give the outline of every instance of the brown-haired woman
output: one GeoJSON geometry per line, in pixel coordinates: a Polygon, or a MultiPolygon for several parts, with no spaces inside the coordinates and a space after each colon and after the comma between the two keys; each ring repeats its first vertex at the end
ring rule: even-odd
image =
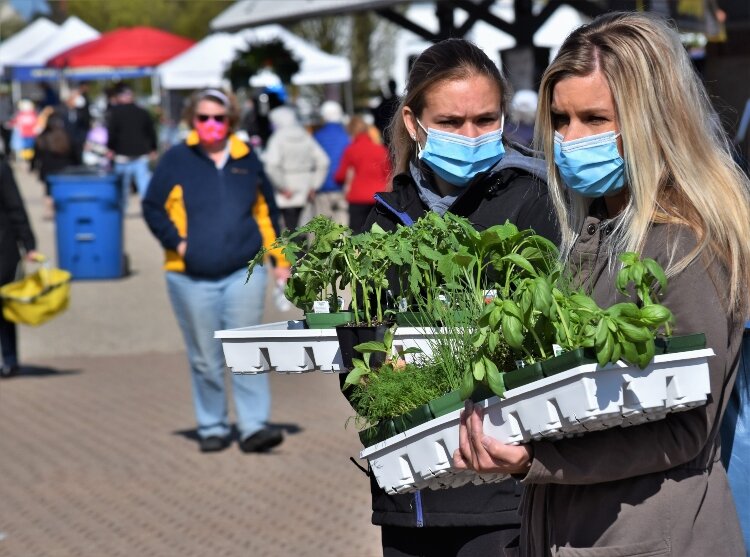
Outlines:
{"type": "MultiPolygon", "coordinates": [[[[543,162],[520,154],[502,141],[502,129],[509,91],[503,76],[493,62],[475,45],[465,40],[451,39],[433,45],[422,53],[413,64],[404,95],[390,129],[393,170],[392,191],[379,193],[365,227],[376,223],[386,230],[394,230],[397,225],[410,225],[431,210],[443,215],[447,212],[466,217],[480,230],[509,220],[520,228],[533,228],[537,233],[558,242],[558,230],[544,180],[546,174],[543,162]]],[[[388,495],[372,481],[373,523],[381,525],[384,556],[485,556],[498,554],[517,537],[519,526],[517,510],[521,488],[514,480],[492,485],[471,485],[439,491],[425,490],[414,494],[388,495]]]]}

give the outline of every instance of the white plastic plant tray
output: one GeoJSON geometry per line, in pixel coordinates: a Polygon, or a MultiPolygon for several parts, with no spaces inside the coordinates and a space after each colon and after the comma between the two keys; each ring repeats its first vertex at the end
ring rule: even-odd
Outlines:
{"type": "MultiPolygon", "coordinates": [[[[308,329],[300,328],[300,322],[284,321],[255,326],[216,331],[214,337],[221,340],[227,366],[236,374],[254,374],[274,371],[284,373],[300,373],[318,371],[329,373],[345,372],[335,329],[308,329]]],[[[431,353],[429,341],[430,336],[434,334],[431,329],[399,327],[394,335],[393,348],[395,352],[403,352],[406,348],[418,347],[426,354],[431,353]]],[[[408,354],[403,356],[408,363],[414,361],[419,354],[408,354]]]]}
{"type": "MultiPolygon", "coordinates": [[[[484,432],[508,444],[515,444],[546,438],[552,440],[582,434],[588,431],[633,425],[647,421],[662,419],[670,412],[682,411],[705,404],[710,390],[708,358],[715,354],[711,348],[670,354],[657,355],[645,370],[621,362],[601,368],[596,364],[586,364],[508,391],[505,398],[492,397],[480,403],[484,409],[484,432]]],[[[423,488],[440,489],[472,482],[476,484],[505,480],[503,475],[483,475],[452,469],[452,455],[458,447],[460,409],[415,427],[361,451],[360,457],[368,459],[379,486],[391,494],[411,492],[423,488]]]]}

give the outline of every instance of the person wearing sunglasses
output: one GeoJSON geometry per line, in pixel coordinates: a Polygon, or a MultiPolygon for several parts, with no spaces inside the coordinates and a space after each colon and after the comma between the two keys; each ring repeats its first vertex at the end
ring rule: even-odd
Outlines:
{"type": "Polygon", "coordinates": [[[562,227],[561,254],[577,285],[589,292],[600,307],[606,308],[629,298],[618,291],[615,278],[621,266],[619,254],[632,251],[656,260],[665,270],[668,281],[655,295],[673,313],[673,334],[705,333],[707,346],[716,354],[708,359],[711,392],[705,405],[630,427],[616,427],[556,441],[544,440],[513,446],[482,434],[482,411],[468,403],[461,419],[459,450],[453,456],[457,468],[513,474],[524,486],[520,555],[525,556],[727,556],[747,555],[721,455],[719,428],[736,377],[742,336],[748,313],[747,286],[750,282],[750,182],[733,160],[730,143],[674,27],[656,16],[634,12],[605,14],[571,33],[541,79],[535,140],[547,157],[549,189],[562,227]]]}
{"type": "MultiPolygon", "coordinates": [[[[255,152],[231,132],[239,120],[236,100],[228,93],[218,89],[208,89],[196,94],[186,112],[186,119],[193,127],[185,142],[175,146],[165,153],[156,168],[143,204],[143,215],[150,229],[166,251],[165,265],[167,288],[172,307],[185,340],[191,372],[194,405],[200,448],[203,452],[224,450],[230,443],[224,357],[220,342],[213,338],[214,330],[260,324],[263,315],[266,286],[266,267],[259,266],[248,278],[247,264],[263,246],[270,247],[279,232],[279,214],[272,187],[255,152]]],[[[268,426],[271,398],[267,375],[233,375],[231,379],[240,448],[243,452],[265,452],[283,441],[281,432],[268,426]]],[[[273,252],[275,279],[285,281],[289,274],[288,264],[279,252],[273,252]]]]}

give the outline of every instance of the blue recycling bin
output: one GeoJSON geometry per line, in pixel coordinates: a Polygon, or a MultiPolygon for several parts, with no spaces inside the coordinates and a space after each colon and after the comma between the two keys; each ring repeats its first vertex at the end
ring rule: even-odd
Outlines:
{"type": "Polygon", "coordinates": [[[71,167],[57,174],[48,176],[55,205],[56,238],[58,266],[71,272],[73,279],[105,279],[122,277],[125,272],[125,258],[123,252],[123,199],[118,177],[114,174],[86,167],[71,167]]]}

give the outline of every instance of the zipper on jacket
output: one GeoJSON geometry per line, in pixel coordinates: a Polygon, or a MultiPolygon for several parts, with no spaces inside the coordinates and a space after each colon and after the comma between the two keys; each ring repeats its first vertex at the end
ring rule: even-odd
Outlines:
{"type": "Polygon", "coordinates": [[[417,490],[414,496],[414,500],[416,515],[416,527],[424,527],[424,523],[422,503],[421,496],[421,491],[417,490]]]}
{"type": "Polygon", "coordinates": [[[411,226],[414,224],[414,220],[405,212],[398,211],[398,210],[386,202],[378,193],[374,195],[377,204],[378,203],[388,210],[402,222],[406,226],[411,226]]]}

